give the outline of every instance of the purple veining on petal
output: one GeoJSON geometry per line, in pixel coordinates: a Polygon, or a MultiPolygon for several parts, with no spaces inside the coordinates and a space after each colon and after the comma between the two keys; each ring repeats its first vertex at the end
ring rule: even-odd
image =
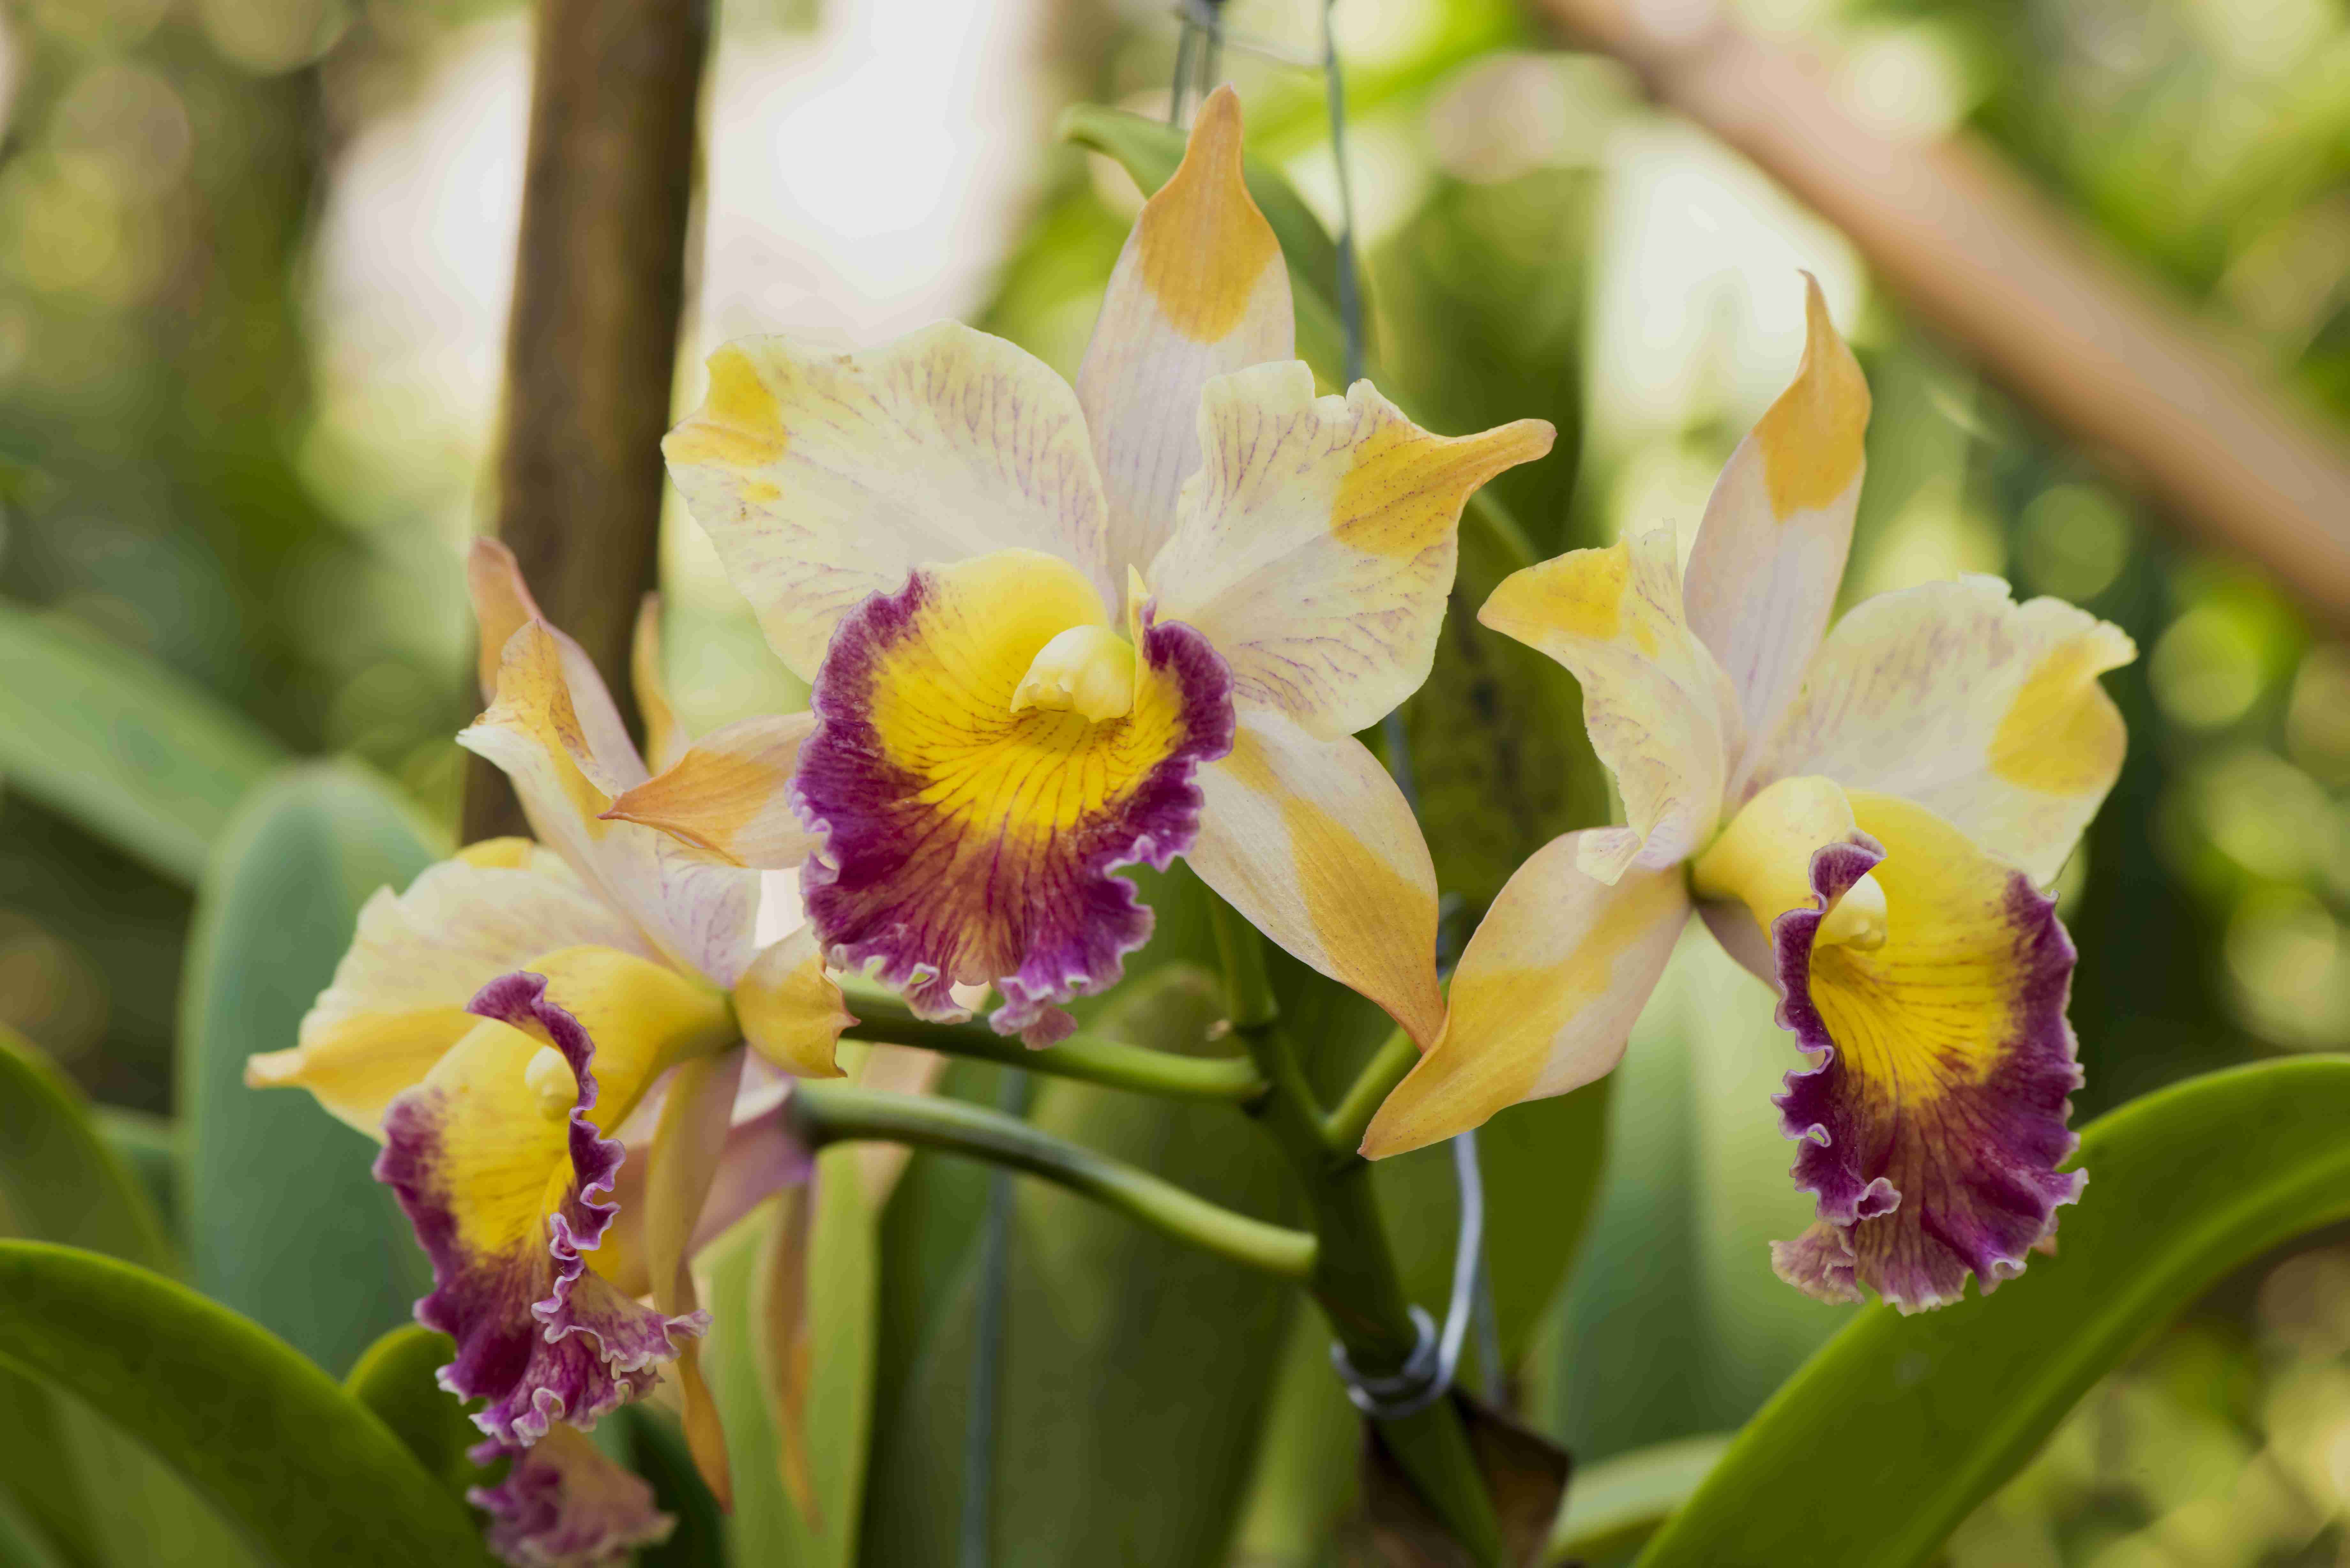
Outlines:
{"type": "Polygon", "coordinates": [[[524,1449],[493,1440],[475,1446],[468,1455],[478,1467],[511,1459],[509,1472],[495,1485],[469,1489],[467,1500],[491,1516],[486,1534],[489,1546],[503,1560],[520,1568],[619,1568],[635,1549],[665,1542],[675,1528],[676,1519],[657,1510],[652,1488],[639,1477],[608,1459],[588,1439],[558,1432],[551,1439],[524,1449]]]}
{"type": "Polygon", "coordinates": [[[597,1104],[593,1041],[573,1015],[546,998],[544,976],[517,971],[489,982],[467,1009],[543,1039],[562,1054],[577,1078],[577,1095],[566,1128],[573,1176],[560,1206],[548,1217],[546,1243],[492,1256],[472,1252],[463,1244],[446,1182],[441,1092],[428,1084],[400,1096],[385,1116],[386,1144],[374,1167],[374,1176],[392,1188],[432,1266],[436,1288],[414,1308],[417,1320],[456,1341],[457,1357],[437,1374],[442,1386],[462,1398],[489,1401],[473,1418],[494,1438],[517,1445],[536,1441],[558,1420],[584,1427],[653,1386],[661,1363],[675,1358],[680,1336],[698,1336],[707,1328],[707,1314],[666,1316],[639,1305],[589,1272],[584,1253],[598,1246],[619,1207],[608,1199],[626,1152],[619,1140],[602,1137],[586,1114],[597,1104]]]}
{"type": "Polygon", "coordinates": [[[2023,1271],[2028,1252],[2054,1235],[2057,1207],[2078,1199],[2086,1175],[2057,1170],[2079,1142],[2067,1127],[2070,1093],[2083,1082],[2065,1012],[2075,951],[2047,898],[2021,872],[2012,873],[2002,898],[2003,925],[2012,934],[2011,1033],[1999,1043],[1990,1072],[1904,1104],[1897,1085],[1870,1082],[1845,1060],[1815,1002],[1812,967],[1814,940],[1827,908],[1885,859],[1885,848],[1864,833],[1819,849],[1811,862],[1811,881],[1819,907],[1783,913],[1772,927],[1783,996],[1777,1018],[1817,1064],[1786,1075],[1786,1092],[1775,1097],[1785,1136],[1802,1144],[1793,1171],[1798,1186],[1816,1195],[1818,1221],[1795,1241],[1773,1243],[1773,1262],[1782,1277],[1824,1300],[1852,1301],[1866,1284],[1907,1314],[1958,1300],[1970,1273],[1985,1293],[2023,1271]]]}
{"type": "Polygon", "coordinates": [[[920,619],[934,586],[919,569],[895,595],[873,594],[839,625],[811,694],[818,725],[803,748],[794,786],[795,809],[824,846],[801,871],[806,912],[836,968],[873,971],[927,1018],[965,1017],[949,992],[954,981],[992,981],[1004,1001],[990,1021],[996,1031],[1044,1046],[1067,1035],[1074,1023],[1057,1004],[1117,983],[1127,954],[1149,939],[1153,916],[1115,870],[1141,863],[1163,870],[1194,842],[1202,799],[1194,769],[1229,754],[1234,732],[1230,670],[1196,629],[1145,610],[1140,654],[1149,670],[1171,679],[1181,696],[1182,741],[1105,811],[1037,846],[1002,833],[983,840],[917,798],[928,781],[891,762],[869,718],[872,690],[891,650],[920,631],[920,619]]]}

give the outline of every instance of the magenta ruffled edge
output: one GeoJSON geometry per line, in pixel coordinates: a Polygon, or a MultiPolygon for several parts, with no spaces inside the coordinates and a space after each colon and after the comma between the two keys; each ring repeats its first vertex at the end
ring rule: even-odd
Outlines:
{"type": "Polygon", "coordinates": [[[593,1040],[572,1014],[546,998],[544,976],[518,971],[490,981],[468,1004],[468,1012],[520,1027],[561,1051],[577,1081],[567,1134],[575,1177],[563,1205],[549,1220],[547,1259],[471,1259],[458,1243],[454,1217],[440,1181],[438,1093],[427,1087],[402,1094],[386,1112],[386,1145],[374,1166],[375,1178],[391,1187],[432,1266],[436,1289],[415,1304],[415,1319],[456,1341],[456,1358],[438,1371],[441,1386],[462,1398],[489,1401],[473,1418],[491,1437],[515,1447],[536,1442],[558,1420],[589,1428],[600,1416],[643,1394],[659,1379],[658,1365],[676,1357],[679,1336],[698,1337],[709,1324],[705,1313],[670,1316],[644,1308],[588,1273],[584,1253],[598,1247],[619,1206],[608,1199],[626,1153],[621,1142],[602,1137],[586,1116],[598,1101],[593,1040]]]}
{"type": "Polygon", "coordinates": [[[519,1449],[493,1439],[475,1446],[467,1456],[476,1466],[486,1467],[504,1458],[513,1462],[505,1476],[494,1485],[468,1489],[467,1500],[490,1516],[485,1538],[493,1552],[517,1568],[618,1568],[634,1550],[667,1541],[678,1521],[657,1509],[652,1489],[643,1479],[589,1449],[568,1456],[553,1452],[555,1444],[519,1449]]]}
{"type": "Polygon", "coordinates": [[[2078,1200],[2087,1175],[2056,1169],[2079,1146],[2069,1127],[2070,1094],[2084,1082],[2066,1012],[2076,950],[2046,897],[2021,871],[2011,874],[2004,904],[2022,982],[2020,1026],[1984,1080],[1950,1093],[1967,1102],[1964,1115],[1933,1114],[1886,1129],[1876,1127],[1812,996],[1809,961],[1817,929],[1834,903],[1886,857],[1882,845],[1864,832],[1824,847],[1814,854],[1809,875],[1817,908],[1783,912],[1772,926],[1782,995],[1776,1019],[1817,1062],[1785,1075],[1785,1092],[1774,1097],[1785,1136],[1802,1146],[1792,1172],[1799,1188],[1815,1194],[1818,1222],[1796,1240],[1772,1245],[1780,1276],[1824,1300],[1856,1301],[1865,1283],[1906,1314],[1958,1300],[1970,1273],[1984,1294],[2023,1272],[2029,1251],[2052,1243],[2058,1207],[2078,1200]],[[1939,1137],[1960,1168],[1937,1188],[1938,1203],[1916,1203],[1890,1222],[1916,1230],[1914,1247],[1863,1249],[1856,1241],[1861,1225],[1898,1214],[1905,1197],[1881,1169],[1897,1137],[1939,1137]]]}
{"type": "MultiPolygon", "coordinates": [[[[903,824],[868,803],[905,799],[922,784],[889,763],[869,721],[868,694],[880,659],[912,630],[931,590],[928,575],[918,568],[897,593],[869,595],[837,628],[810,694],[818,725],[804,745],[793,784],[793,805],[804,826],[823,845],[800,871],[804,906],[834,968],[864,971],[901,991],[920,1016],[948,1021],[967,1015],[952,998],[943,953],[901,922],[874,932],[847,929],[861,897],[903,875],[909,857],[903,824]]],[[[1147,942],[1154,917],[1116,869],[1142,863],[1162,871],[1194,843],[1204,796],[1192,777],[1198,765],[1228,756],[1236,732],[1229,668],[1202,635],[1184,622],[1159,622],[1153,606],[1145,606],[1141,653],[1151,670],[1171,674],[1183,696],[1187,741],[1147,774],[1122,811],[1087,826],[1071,858],[1070,893],[1077,905],[1045,940],[1032,940],[1014,973],[991,978],[1004,1000],[989,1020],[993,1028],[1040,1047],[1066,1037],[1075,1024],[1057,1004],[1113,986],[1123,975],[1123,956],[1147,942]]]]}

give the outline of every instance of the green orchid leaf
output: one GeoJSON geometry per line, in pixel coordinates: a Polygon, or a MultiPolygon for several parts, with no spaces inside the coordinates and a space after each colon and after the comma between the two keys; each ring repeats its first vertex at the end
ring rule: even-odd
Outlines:
{"type": "Polygon", "coordinates": [[[163,1272],[173,1268],[168,1237],[143,1185],[99,1132],[80,1091],[28,1042],[0,1025],[0,1232],[87,1248],[163,1272]]]}
{"type": "Polygon", "coordinates": [[[249,1054],[293,1046],[300,1019],[329,980],[354,931],[359,906],[380,886],[403,887],[435,857],[437,848],[390,788],[348,763],[296,766],[262,787],[238,814],[201,882],[182,1003],[179,1095],[185,1136],[186,1241],[193,1282],[208,1294],[260,1323],[329,1369],[348,1368],[378,1336],[410,1320],[412,1303],[431,1288],[429,1267],[389,1191],[371,1179],[376,1146],[295,1090],[251,1090],[242,1078],[249,1054]]]}
{"type": "Polygon", "coordinates": [[[0,772],[11,785],[178,881],[192,884],[241,797],[286,758],[285,750],[249,721],[180,675],[90,633],[16,605],[0,604],[0,772]]]}
{"type": "Polygon", "coordinates": [[[41,1242],[0,1241],[0,1355],[17,1370],[70,1396],[145,1445],[272,1560],[291,1568],[330,1563],[350,1565],[476,1563],[484,1560],[472,1520],[437,1480],[421,1469],[386,1426],[290,1347],[253,1323],[161,1276],[91,1252],[41,1242]]]}
{"type": "MultiPolygon", "coordinates": [[[[1244,157],[1244,182],[1279,243],[1291,276],[1298,351],[1327,386],[1345,385],[1345,355],[1342,319],[1335,304],[1337,272],[1337,247],[1320,222],[1278,171],[1252,156],[1244,157]]],[[[1173,173],[1183,155],[1187,138],[1183,130],[1128,111],[1080,104],[1065,110],[1058,124],[1058,137],[1107,156],[1121,165],[1146,194],[1155,192],[1173,173]]],[[[1368,303],[1362,312],[1366,334],[1365,365],[1370,361],[1368,303]]]]}
{"type": "MultiPolygon", "coordinates": [[[[0,1499],[43,1551],[72,1563],[115,1568],[170,1561],[192,1566],[243,1563],[247,1557],[201,1501],[144,1449],[74,1400],[13,1372],[0,1370],[0,1499]]],[[[0,1233],[86,1248],[161,1271],[176,1267],[165,1230],[143,1186],[109,1144],[77,1087],[26,1043],[0,1029],[0,1233]]]]}
{"type": "Polygon", "coordinates": [[[1631,1551],[1654,1533],[1708,1477],[1733,1439],[1730,1434],[1705,1434],[1627,1453],[1576,1473],[1542,1561],[1555,1568],[1579,1562],[1610,1560],[1631,1551]]]}
{"type": "MultiPolygon", "coordinates": [[[[1115,1563],[1146,1568],[1220,1566],[1243,1499],[1296,1293],[1278,1282],[1187,1249],[1058,1189],[1015,1179],[1011,1209],[991,1495],[987,1498],[991,1561],[1047,1568],[1115,1563]]],[[[956,1560],[980,1271],[974,1215],[959,1252],[937,1247],[952,1267],[877,1428],[874,1476],[866,1512],[866,1562],[951,1563],[956,1560]]],[[[1284,1219],[1285,1173],[1262,1131],[1224,1106],[1177,1105],[1076,1083],[1039,1080],[1030,1118],[1040,1127],[1134,1162],[1216,1201],[1267,1218],[1284,1219]]],[[[1127,983],[1089,1029],[1159,1049],[1212,1052],[1208,1031],[1222,1012],[1215,989],[1197,969],[1178,963],[1127,983]]],[[[910,1174],[899,1202],[919,1193],[910,1174]]]]}
{"type": "Polygon", "coordinates": [[[120,1163],[133,1174],[169,1235],[177,1236],[179,1221],[178,1182],[183,1160],[183,1145],[177,1124],[165,1117],[120,1106],[99,1105],[91,1106],[93,1128],[120,1163]]]}
{"type": "Polygon", "coordinates": [[[2035,1258],[2022,1278],[1939,1311],[1906,1318],[1881,1303],[1859,1312],[1747,1425],[1711,1475],[1647,1548],[1641,1568],[1824,1562],[1891,1568],[1925,1563],[1968,1513],[2022,1466],[2074,1403],[2151,1332],[2230,1270],[2292,1238],[2350,1215],[2350,1056],[2269,1062],[2199,1077],[2127,1105],[2085,1128],[2076,1163],[2091,1174],[2082,1201],[2063,1212],[2056,1255],[2035,1258]]]}
{"type": "Polygon", "coordinates": [[[628,1443],[630,1466],[653,1487],[658,1506],[677,1521],[667,1542],[638,1551],[637,1568],[728,1568],[725,1517],[697,1471],[680,1424],[666,1413],[635,1403],[623,1407],[616,1416],[628,1443]]]}
{"type": "Polygon", "coordinates": [[[436,1372],[454,1358],[454,1342],[445,1334],[411,1323],[387,1333],[367,1349],[344,1381],[345,1391],[371,1412],[397,1437],[422,1469],[461,1500],[466,1489],[484,1480],[484,1473],[466,1455],[484,1436],[465,1413],[463,1403],[438,1385],[436,1372]]]}

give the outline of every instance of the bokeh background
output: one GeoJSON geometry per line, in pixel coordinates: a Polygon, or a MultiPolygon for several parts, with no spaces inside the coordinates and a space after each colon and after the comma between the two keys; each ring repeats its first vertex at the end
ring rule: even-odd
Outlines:
{"type": "MultiPolygon", "coordinates": [[[[1803,337],[1798,267],[1815,273],[1871,376],[1877,404],[1848,598],[1970,570],[2079,601],[2132,633],[2143,658],[2108,680],[2131,727],[2124,776],[2062,887],[2082,959],[2074,993],[2090,1116],[2183,1075],[2262,1055],[2350,1044],[2350,651],[2252,565],[2205,547],[1907,314],[1842,238],[1700,130],[1649,107],[1619,67],[1551,48],[1536,19],[1504,0],[1338,0],[1336,36],[1350,71],[1351,161],[1385,378],[1423,423],[1448,431],[1542,414],[1563,432],[1554,458],[1496,486],[1544,554],[1665,522],[1690,533],[1719,463],[1792,371],[1803,337]]],[[[16,0],[0,28],[0,580],[8,605],[166,665],[244,717],[255,748],[359,758],[453,826],[472,680],[459,548],[484,516],[528,99],[528,18],[516,5],[447,0],[16,0]]],[[[1176,30],[1164,6],[1099,0],[720,0],[681,401],[696,399],[706,349],[754,329],[857,346],[951,315],[982,322],[1071,371],[1139,193],[1114,166],[1053,140],[1059,109],[1084,100],[1163,111],[1176,30]]],[[[2350,5],[2325,0],[1752,0],[1743,23],[1825,60],[1824,80],[1858,113],[1920,134],[1966,125],[2262,376],[2350,441],[2350,5]]],[[[1614,1097],[1602,1210],[1510,1394],[1583,1459],[1737,1424],[1842,1318],[1773,1281],[1763,1243],[1802,1223],[1768,1096],[1794,1059],[1754,981],[1693,945],[1645,1020],[1614,1097]]],[[[2326,1238],[2233,1279],[2106,1384],[1950,1549],[1960,1565],[2350,1564],[2350,1244],[2326,1238]]],[[[113,1106],[164,1114],[191,896],[185,879],[103,841],[25,788],[0,794],[0,1014],[113,1106]]],[[[1311,0],[1232,0],[1224,64],[1249,105],[1252,142],[1333,221],[1336,193],[1311,0]]],[[[697,728],[798,699],[680,510],[664,533],[672,687],[697,728]]]]}

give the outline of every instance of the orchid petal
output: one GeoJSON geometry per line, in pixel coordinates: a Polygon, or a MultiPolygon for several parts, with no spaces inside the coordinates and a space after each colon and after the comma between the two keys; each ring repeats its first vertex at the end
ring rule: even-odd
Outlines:
{"type": "Polygon", "coordinates": [[[1102,598],[1072,566],[1031,551],[1008,551],[949,566],[918,569],[899,594],[870,598],[844,621],[812,691],[819,726],[803,748],[796,785],[802,819],[826,846],[800,874],[806,909],[829,959],[844,971],[871,964],[926,1017],[962,1017],[951,984],[993,982],[1005,999],[993,1025],[1043,1045],[1071,1027],[1055,1003],[1108,986],[1149,932],[1151,917],[1113,869],[1139,862],[1162,868],[1191,845],[1200,805],[1193,768],[1229,749],[1232,719],[1226,669],[1194,630],[1144,618],[1132,711],[1097,723],[1075,712],[1013,705],[1036,656],[1070,628],[1107,625],[1102,598]]]}
{"type": "Polygon", "coordinates": [[[650,953],[630,926],[598,902],[556,857],[521,839],[489,840],[422,872],[403,894],[380,888],[362,908],[351,946],[299,1028],[296,1048],[252,1056],[244,1075],[250,1086],[297,1086],[308,1089],[332,1115],[380,1141],[383,1112],[396,1096],[419,1082],[447,1050],[479,1023],[465,1005],[484,985],[550,949],[584,945],[650,953]]]}
{"type": "Polygon", "coordinates": [[[1681,861],[1711,836],[1739,732],[1735,696],[1718,664],[1684,619],[1676,548],[1670,533],[1659,529],[1605,548],[1575,551],[1511,575],[1497,587],[1478,614],[1482,623],[1544,652],[1575,674],[1583,686],[1585,722],[1596,753],[1615,776],[1629,826],[1578,836],[1577,867],[1604,882],[1613,882],[1633,866],[1652,869],[1681,861]]]}
{"type": "Polygon", "coordinates": [[[1198,427],[1201,390],[1211,378],[1253,365],[1294,358],[1293,307],[1287,274],[1273,231],[1247,192],[1243,173],[1241,114],[1237,95],[1227,86],[1211,94],[1199,109],[1183,161],[1163,187],[1147,202],[1118,260],[1076,384],[1108,502],[1108,562],[1114,576],[1150,562],[1175,526],[1179,491],[1200,462],[1198,427]]]}
{"type": "Polygon", "coordinates": [[[1906,1314],[1958,1300],[1970,1273],[1984,1293],[2022,1271],[2031,1251],[2051,1244],[2058,1206],[2076,1200],[2085,1177],[2057,1170],[2078,1143],[2067,1127],[2070,1094],[2082,1081],[2064,1011],[2075,952],[2047,898],[2021,870],[1984,851],[1922,805],[1858,791],[1849,797],[1860,830],[1810,857],[1811,906],[1778,915],[1773,926],[1784,998],[1779,1017],[1816,1064],[1790,1074],[1779,1105],[1786,1136],[1802,1144],[1794,1172],[1799,1186],[1816,1194],[1818,1222],[1794,1241],[1773,1244],[1773,1262],[1783,1278],[1822,1299],[1853,1301],[1866,1285],[1906,1314]],[[1882,891],[1884,931],[1877,942],[1830,941],[1840,911],[1865,877],[1882,891]]]}
{"type": "Polygon", "coordinates": [[[1207,803],[1188,862],[1208,885],[1270,939],[1305,964],[1371,999],[1424,1044],[1436,1039],[1444,1013],[1434,966],[1437,919],[1436,880],[1429,850],[1401,792],[1367,748],[1348,736],[1327,742],[1310,735],[1278,712],[1258,710],[1242,713],[1230,757],[1201,769],[1199,783],[1207,803]]]}
{"type": "Polygon", "coordinates": [[[601,766],[586,744],[556,635],[543,622],[530,621],[513,634],[502,659],[495,701],[458,741],[499,767],[512,782],[536,834],[613,909],[625,912],[661,956],[723,985],[733,982],[747,961],[758,896],[758,873],[723,866],[651,827],[603,819],[615,796],[644,777],[617,777],[601,766]]]}
{"type": "Polygon", "coordinates": [[[759,952],[737,984],[733,997],[745,1040],[766,1062],[798,1077],[840,1076],[835,1054],[840,1033],[857,1021],[845,1010],[840,988],[828,971],[812,928],[804,924],[759,952]]]}
{"type": "Polygon", "coordinates": [[[1807,340],[1795,379],[1733,452],[1711,495],[1690,556],[1685,592],[1689,624],[1717,658],[1737,692],[1748,736],[1765,736],[1796,691],[1832,613],[1847,557],[1864,469],[1864,439],[1870,410],[1870,394],[1857,362],[1836,333],[1817,282],[1805,274],[1807,340]]]}
{"type": "Polygon", "coordinates": [[[786,870],[803,863],[816,842],[802,827],[790,802],[790,785],[802,744],[816,724],[814,714],[805,712],[745,719],[715,731],[688,747],[667,770],[616,797],[604,817],[653,827],[734,866],[786,870]]]}
{"type": "Polygon", "coordinates": [[[1577,869],[1580,834],[1553,839],[1513,875],[1470,940],[1451,980],[1449,1016],[1440,1038],[1383,1104],[1368,1127],[1361,1151],[1371,1159],[1406,1152],[1480,1125],[1508,1106],[1568,1092],[1612,1072],[1686,922],[1689,906],[1677,872],[1634,870],[1610,886],[1577,869]]]}
{"type": "Polygon", "coordinates": [[[496,539],[476,538],[466,560],[469,592],[475,612],[479,639],[478,671],[484,701],[494,701],[505,649],[514,634],[528,622],[541,622],[555,645],[570,701],[578,742],[594,771],[623,788],[642,779],[645,769],[617,706],[591,659],[577,642],[546,621],[525,581],[512,550],[496,539]]]}
{"type": "MultiPolygon", "coordinates": [[[[672,1317],[693,1314],[699,1306],[691,1267],[692,1239],[725,1151],[731,1115],[742,1073],[744,1054],[737,1050],[681,1064],[671,1080],[650,1155],[642,1234],[654,1308],[672,1317]]],[[[683,1407],[682,1425],[697,1469],[723,1509],[731,1507],[732,1491],[724,1435],[716,1407],[699,1368],[697,1346],[690,1343],[681,1347],[678,1370],[683,1407]]]]}
{"type": "Polygon", "coordinates": [[[780,659],[805,680],[815,679],[835,625],[870,594],[896,592],[913,566],[956,562],[1012,546],[1049,551],[1074,564],[1105,594],[1114,583],[1105,566],[1103,494],[1076,396],[1065,381],[1022,348],[957,323],[941,322],[878,349],[842,355],[779,337],[742,339],[712,356],[706,402],[663,441],[672,477],[780,659]]]}
{"type": "Polygon", "coordinates": [[[1849,786],[1902,796],[1933,810],[1986,849],[2016,862],[2043,886],[2053,879],[2118,774],[2127,742],[2123,720],[2095,677],[2133,659],[2136,647],[2121,630],[2054,597],[2014,604],[1999,578],[1974,576],[1877,596],[1849,612],[1829,635],[1778,732],[1760,749],[1753,777],[1759,784],[1786,774],[1822,774],[1849,786]]]}
{"type": "Polygon", "coordinates": [[[639,1307],[588,1265],[616,1211],[608,1199],[624,1148],[608,1135],[667,1067],[724,1048],[736,1033],[723,997],[660,964],[604,949],[569,949],[486,985],[468,1008],[483,1020],[390,1106],[376,1177],[392,1187],[434,1269],[435,1291],[417,1304],[418,1320],[457,1341],[457,1358],[440,1374],[443,1386],[462,1398],[489,1401],[474,1420],[501,1442],[531,1443],[562,1419],[582,1426],[645,1390],[705,1319],[639,1307]]]}
{"type": "Polygon", "coordinates": [[[647,741],[644,755],[649,767],[655,774],[672,767],[691,742],[670,698],[662,654],[662,602],[659,593],[647,593],[641,600],[631,639],[630,677],[637,709],[642,719],[647,741]]]}
{"type": "Polygon", "coordinates": [[[1235,701],[1278,709],[1315,737],[1329,741],[1369,727],[1426,681],[1455,571],[1459,517],[1468,496],[1497,472],[1546,453],[1555,432],[1544,421],[1523,421],[1474,436],[1443,439],[1419,429],[1365,380],[1345,396],[1316,398],[1308,367],[1292,361],[1257,367],[1208,381],[1199,407],[1201,468],[1182,490],[1178,527],[1149,569],[1163,617],[1196,626],[1232,668],[1235,701]]]}
{"type": "Polygon", "coordinates": [[[665,1542],[674,1530],[676,1519],[658,1511],[650,1485],[605,1455],[589,1438],[559,1427],[527,1449],[492,1441],[479,1446],[469,1455],[478,1466],[510,1458],[513,1466],[498,1485],[469,1489],[467,1500],[491,1516],[485,1537],[491,1550],[515,1568],[622,1568],[636,1549],[665,1542]]]}

